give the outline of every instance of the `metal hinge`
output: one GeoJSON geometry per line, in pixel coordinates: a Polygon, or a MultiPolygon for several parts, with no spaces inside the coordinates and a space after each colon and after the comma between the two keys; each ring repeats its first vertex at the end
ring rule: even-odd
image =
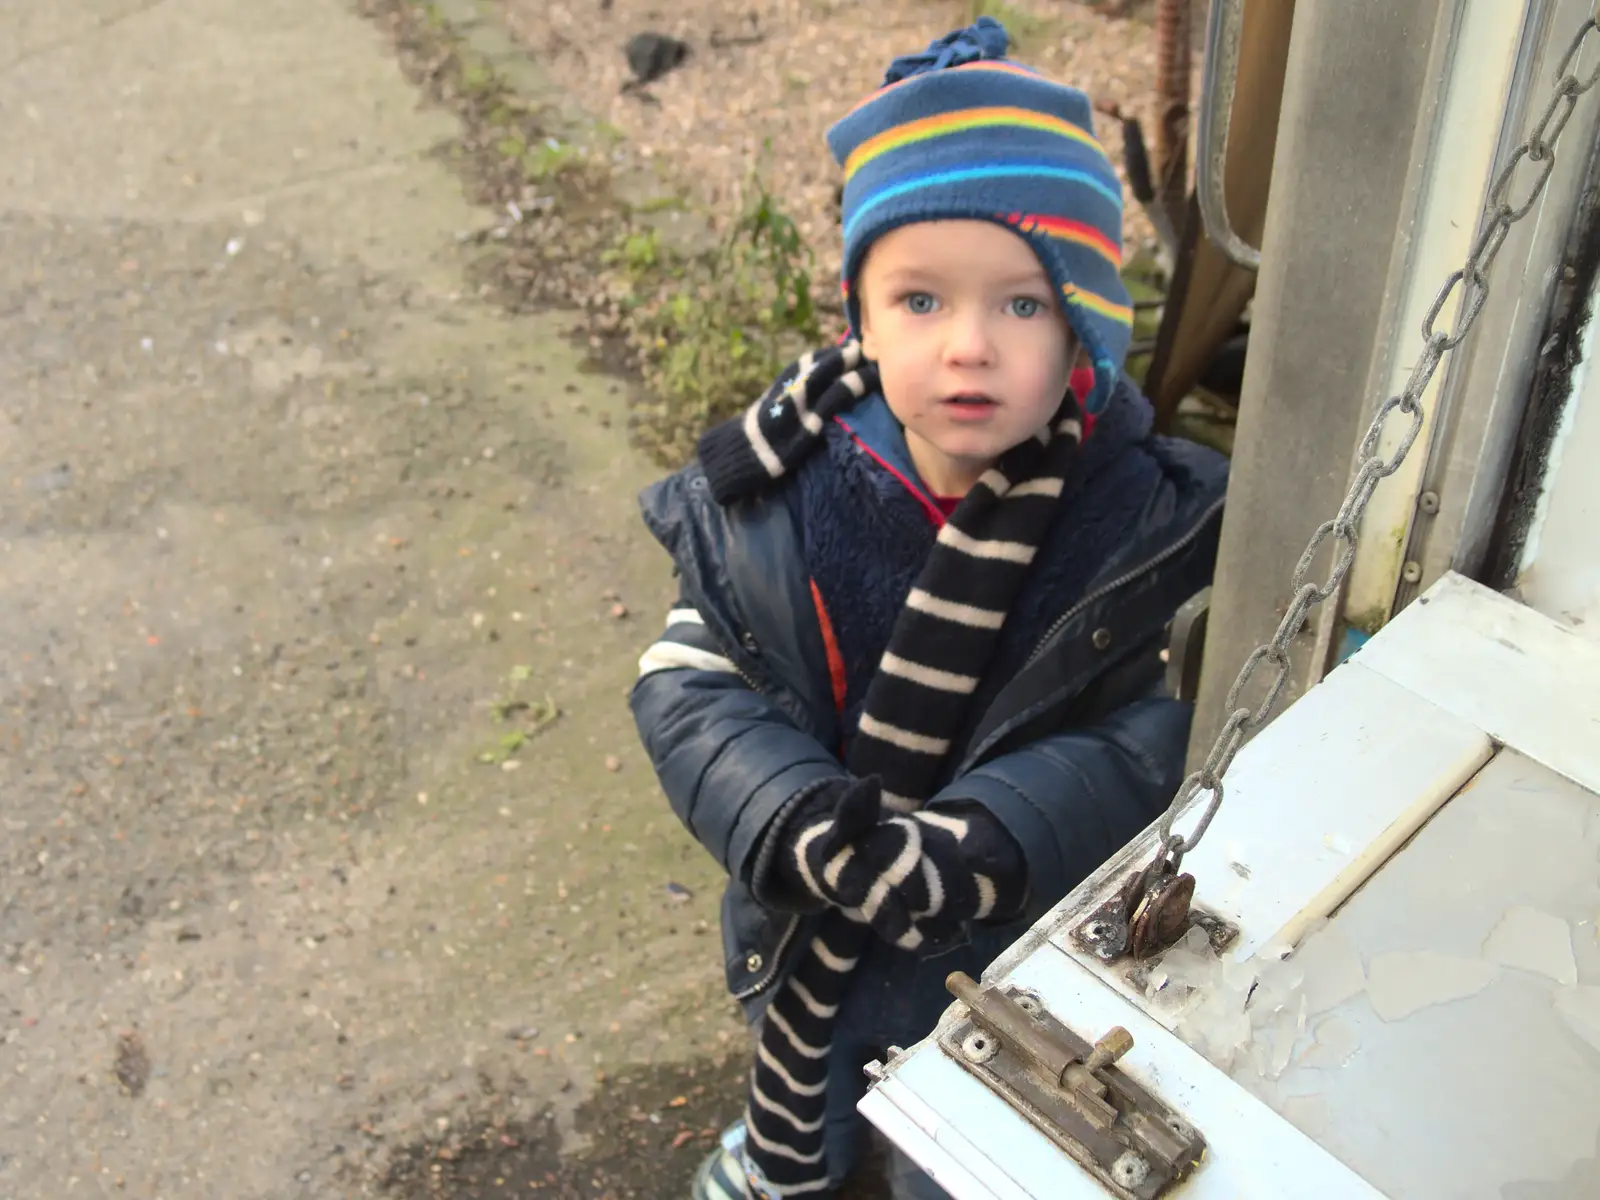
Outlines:
{"type": "Polygon", "coordinates": [[[966,1016],[948,1025],[938,1040],[944,1052],[992,1089],[1121,1200],[1154,1200],[1187,1177],[1202,1158],[1206,1143],[1200,1133],[1176,1112],[1114,1065],[1133,1045],[1131,1034],[1117,1026],[1091,1045],[1048,1013],[1038,996],[1014,986],[982,987],[962,971],[950,974],[946,987],[965,1005],[966,1016]]]}

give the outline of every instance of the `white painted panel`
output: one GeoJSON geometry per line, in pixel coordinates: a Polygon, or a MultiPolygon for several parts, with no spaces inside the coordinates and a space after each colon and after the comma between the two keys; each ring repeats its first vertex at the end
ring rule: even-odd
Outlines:
{"type": "MultiPolygon", "coordinates": [[[[1293,944],[1307,926],[1336,907],[1492,755],[1492,743],[1480,730],[1361,666],[1346,663],[1298,701],[1241,752],[1226,779],[1226,798],[1209,832],[1183,865],[1197,880],[1196,903],[1237,925],[1241,933],[1228,955],[1242,960],[1275,943],[1293,944]]],[[[1068,933],[1097,902],[1103,888],[1150,860],[1156,844],[1153,829],[1142,836],[1035,926],[1056,946],[1078,955],[1068,933]]],[[[1118,991],[1137,996],[1122,967],[1111,968],[1080,954],[1085,966],[1118,991]]],[[[992,972],[1025,954],[1037,938],[1026,938],[1002,957],[992,972]]]]}
{"type": "Polygon", "coordinates": [[[1364,646],[1352,661],[1395,682],[1589,790],[1600,793],[1600,645],[1533,609],[1452,573],[1444,577],[1364,646]]]}
{"type": "MultiPolygon", "coordinates": [[[[959,1129],[926,1103],[907,1081],[893,1076],[869,1092],[858,1105],[858,1110],[956,1200],[1035,1200],[1000,1165],[1014,1160],[1018,1141],[1029,1143],[1034,1156],[1055,1153],[1043,1136],[1024,1123],[991,1093],[969,1095],[959,1129]],[[992,1160],[972,1139],[1006,1149],[999,1161],[992,1160]]],[[[945,1083],[961,1088],[962,1082],[944,1077],[946,1069],[960,1070],[935,1051],[932,1059],[918,1051],[915,1065],[907,1064],[919,1085],[931,1082],[943,1093],[945,1083]]],[[[1058,1174],[1077,1174],[1088,1197],[1103,1194],[1070,1158],[1063,1156],[1053,1170],[1058,1174]]]]}
{"type": "MultiPolygon", "coordinates": [[[[1380,1195],[1335,1158],[1129,1002],[1107,990],[1073,961],[1045,946],[1009,976],[1007,981],[1036,990],[1057,1017],[1091,1040],[1118,1024],[1133,1034],[1134,1047],[1118,1066],[1180,1111],[1207,1138],[1207,1156],[1181,1192],[1185,1200],[1362,1200],[1380,1195]]],[[[999,1098],[927,1040],[900,1058],[861,1110],[915,1158],[935,1170],[959,1163],[960,1173],[948,1172],[957,1200],[983,1200],[1020,1195],[1037,1200],[1104,1200],[1106,1190],[999,1098]]]]}
{"type": "Polygon", "coordinates": [[[1591,1200],[1600,1195],[1600,1023],[1600,948],[1595,921],[1600,915],[1600,798],[1513,751],[1503,751],[1306,944],[1333,938],[1354,949],[1367,969],[1367,988],[1311,1017],[1290,1069],[1275,1082],[1236,1068],[1236,1077],[1394,1199],[1591,1200]],[[1482,973],[1471,995],[1453,995],[1445,975],[1475,971],[1482,973]]]}

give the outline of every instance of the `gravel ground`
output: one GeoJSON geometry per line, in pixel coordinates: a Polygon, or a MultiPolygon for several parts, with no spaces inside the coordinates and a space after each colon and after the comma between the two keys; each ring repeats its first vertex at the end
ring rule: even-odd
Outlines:
{"type": "MultiPolygon", "coordinates": [[[[778,197],[816,251],[823,279],[838,271],[836,171],[823,141],[828,125],[879,83],[887,62],[972,19],[973,0],[882,0],[867,5],[843,0],[685,0],[669,7],[656,0],[505,0],[507,21],[544,70],[627,136],[624,150],[674,178],[697,204],[723,216],[736,213],[753,169],[778,197]],[[684,64],[642,91],[622,89],[630,74],[622,48],[631,35],[648,31],[671,35],[692,47],[684,64]]],[[[1147,141],[1153,137],[1156,51],[1149,0],[1126,4],[1127,16],[1108,16],[1073,0],[1020,0],[980,6],[1005,22],[1013,34],[1013,55],[1089,92],[1099,106],[1113,104],[1143,120],[1147,141]]],[[[1144,214],[1130,204],[1124,242],[1131,253],[1151,236],[1144,214]]],[[[1102,117],[1097,130],[1119,171],[1122,153],[1120,125],[1102,117]]]]}

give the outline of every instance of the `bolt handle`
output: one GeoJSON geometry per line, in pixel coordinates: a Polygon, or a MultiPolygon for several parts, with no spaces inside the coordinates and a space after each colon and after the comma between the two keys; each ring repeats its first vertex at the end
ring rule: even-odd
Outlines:
{"type": "Polygon", "coordinates": [[[1092,1051],[1083,1064],[1086,1070],[1092,1074],[1120,1060],[1134,1045],[1134,1041],[1130,1033],[1121,1026],[1115,1026],[1096,1042],[1092,1051]]]}

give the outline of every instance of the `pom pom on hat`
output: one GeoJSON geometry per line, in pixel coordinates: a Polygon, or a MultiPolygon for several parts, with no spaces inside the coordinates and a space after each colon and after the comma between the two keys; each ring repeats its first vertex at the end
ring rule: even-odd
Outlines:
{"type": "Polygon", "coordinates": [[[970,27],[953,31],[929,45],[925,52],[897,57],[890,65],[885,74],[882,86],[888,86],[919,74],[982,59],[1004,59],[1009,45],[1009,37],[1003,25],[993,17],[982,16],[970,27]]]}

